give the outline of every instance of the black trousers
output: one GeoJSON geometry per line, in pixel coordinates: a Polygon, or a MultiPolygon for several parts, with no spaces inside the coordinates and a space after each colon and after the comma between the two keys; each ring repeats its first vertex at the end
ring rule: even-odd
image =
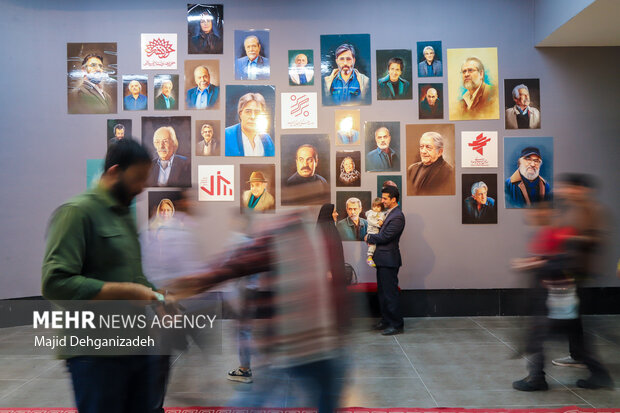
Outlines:
{"type": "Polygon", "coordinates": [[[381,314],[382,322],[394,328],[401,329],[404,327],[404,321],[400,309],[399,301],[398,278],[399,267],[389,267],[377,266],[377,290],[381,314]]]}

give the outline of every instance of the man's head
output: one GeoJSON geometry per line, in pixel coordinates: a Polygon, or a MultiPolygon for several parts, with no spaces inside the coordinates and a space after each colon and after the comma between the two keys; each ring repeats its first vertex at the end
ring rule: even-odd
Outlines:
{"type": "Polygon", "coordinates": [[[429,45],[430,46],[426,46],[423,50],[423,54],[425,59],[428,64],[432,64],[433,61],[435,57],[435,52],[433,47],[429,45]]]}
{"type": "Polygon", "coordinates": [[[161,90],[161,94],[169,98],[171,94],[171,92],[173,88],[173,82],[170,80],[166,80],[162,83],[161,90]]]}
{"type": "Polygon", "coordinates": [[[209,86],[210,82],[210,74],[208,68],[204,66],[199,66],[194,69],[194,79],[198,89],[203,90],[209,86]]]}
{"type": "Polygon", "coordinates": [[[435,106],[436,102],[437,102],[438,96],[437,90],[433,88],[429,88],[426,93],[426,100],[429,106],[435,106]]]}
{"type": "Polygon", "coordinates": [[[238,114],[242,130],[245,132],[251,133],[253,137],[256,133],[266,129],[266,124],[262,125],[260,123],[266,123],[266,118],[265,114],[266,110],[266,102],[263,96],[258,93],[247,93],[240,98],[238,104],[238,114]]]}
{"type": "Polygon", "coordinates": [[[488,187],[482,180],[473,184],[471,188],[471,192],[472,196],[479,205],[483,205],[487,203],[487,199],[488,187]]]}
{"type": "Polygon", "coordinates": [[[251,173],[250,178],[248,182],[246,182],[250,184],[250,191],[254,197],[258,197],[262,195],[266,188],[268,182],[261,171],[255,171],[251,173]]]}
{"type": "Polygon", "coordinates": [[[461,67],[461,71],[463,82],[463,86],[468,90],[473,92],[480,86],[484,80],[484,67],[482,63],[479,58],[473,57],[468,57],[465,61],[461,67]]]}
{"type": "Polygon", "coordinates": [[[442,135],[436,132],[425,132],[421,137],[419,143],[420,155],[422,164],[428,166],[435,162],[443,154],[444,142],[442,135]]]}
{"type": "Polygon", "coordinates": [[[246,37],[244,41],[244,47],[247,57],[252,61],[258,57],[260,53],[261,45],[258,37],[254,35],[249,35],[251,36],[246,37]]]}
{"type": "Polygon", "coordinates": [[[535,147],[526,147],[521,151],[521,155],[518,161],[518,166],[520,174],[527,179],[531,181],[535,179],[539,176],[540,170],[542,163],[542,158],[539,149],[535,147]]]}
{"type": "Polygon", "coordinates": [[[352,197],[346,200],[346,210],[348,217],[357,222],[359,218],[359,216],[362,211],[362,204],[361,202],[358,198],[352,197]]]}
{"type": "Polygon", "coordinates": [[[318,155],[316,150],[313,146],[308,144],[304,144],[297,149],[296,154],[296,161],[297,173],[302,177],[308,178],[314,176],[316,167],[318,163],[318,155]]]}
{"type": "Polygon", "coordinates": [[[136,96],[140,94],[142,86],[141,86],[140,82],[136,80],[133,80],[129,82],[128,87],[129,92],[134,96],[136,96]]]}
{"type": "Polygon", "coordinates": [[[207,12],[203,12],[200,16],[200,27],[202,32],[207,33],[207,34],[211,32],[213,28],[213,16],[207,12]]]}
{"type": "Polygon", "coordinates": [[[125,127],[121,124],[116,124],[114,127],[114,137],[118,140],[123,139],[125,134],[125,127]]]}
{"type": "Polygon", "coordinates": [[[143,191],[151,166],[151,160],[148,151],[140,144],[132,139],[122,139],[115,144],[108,147],[104,164],[104,173],[102,177],[102,181],[116,199],[125,206],[129,206],[134,197],[143,191]]]}
{"type": "Polygon", "coordinates": [[[391,137],[390,132],[387,127],[379,127],[375,132],[375,139],[377,147],[381,150],[386,151],[388,150],[391,142],[391,137]]]}
{"type": "Polygon", "coordinates": [[[355,65],[355,51],[353,46],[349,44],[342,44],[337,48],[335,52],[336,62],[339,71],[344,75],[349,76],[352,72],[355,65]]]}
{"type": "Polygon", "coordinates": [[[301,54],[296,55],[294,61],[296,66],[299,67],[305,67],[308,63],[308,59],[306,55],[301,53],[301,54]]]}
{"type": "Polygon", "coordinates": [[[178,142],[174,128],[170,126],[165,126],[157,129],[154,134],[153,139],[153,143],[154,145],[160,160],[169,160],[176,152],[178,148],[178,142]]]}
{"type": "Polygon", "coordinates": [[[571,173],[565,173],[558,176],[556,180],[556,186],[554,190],[554,193],[561,198],[571,201],[591,201],[596,187],[596,182],[593,177],[585,174],[571,173]]]}
{"type": "Polygon", "coordinates": [[[201,128],[201,135],[206,143],[210,142],[213,137],[214,133],[214,131],[213,127],[209,124],[204,124],[201,128]]]}
{"type": "Polygon", "coordinates": [[[343,160],[341,164],[341,168],[345,173],[349,173],[354,171],[355,169],[355,164],[352,158],[347,156],[343,160]]]}
{"type": "Polygon", "coordinates": [[[528,87],[523,84],[521,84],[514,87],[512,93],[513,99],[516,105],[523,109],[524,109],[530,105],[530,95],[528,87]]]}
{"type": "Polygon", "coordinates": [[[387,185],[382,188],[381,192],[382,196],[381,197],[385,209],[390,209],[398,205],[399,197],[399,192],[396,186],[387,185]]]}
{"type": "Polygon", "coordinates": [[[103,71],[103,59],[100,55],[94,54],[89,54],[84,57],[82,64],[82,70],[84,71],[87,78],[91,83],[97,84],[101,82],[106,75],[103,71]]]}
{"type": "Polygon", "coordinates": [[[389,80],[392,82],[397,82],[400,77],[404,69],[404,63],[402,59],[397,57],[394,57],[388,60],[388,70],[389,80]]]}

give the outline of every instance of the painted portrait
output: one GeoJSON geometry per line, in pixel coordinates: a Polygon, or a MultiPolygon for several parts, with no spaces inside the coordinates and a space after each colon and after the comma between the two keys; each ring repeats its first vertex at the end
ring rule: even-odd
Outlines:
{"type": "Polygon", "coordinates": [[[395,186],[398,190],[400,195],[398,205],[401,206],[404,198],[403,196],[402,183],[402,175],[377,175],[377,193],[376,197],[381,198],[382,194],[382,189],[387,186],[395,186]]]}
{"type": "Polygon", "coordinates": [[[497,48],[475,48],[471,49],[448,49],[448,83],[450,120],[466,120],[499,119],[499,97],[498,92],[499,84],[497,48]]]}
{"type": "Polygon", "coordinates": [[[174,117],[142,117],[142,144],[151,150],[153,157],[152,167],[147,180],[147,187],[191,187],[191,181],[191,116],[176,116],[174,117]]]}
{"type": "Polygon", "coordinates": [[[188,54],[223,54],[224,24],[223,5],[187,4],[187,11],[188,37],[188,54]]]}
{"type": "Polygon", "coordinates": [[[366,220],[366,211],[371,209],[371,191],[338,191],[336,194],[336,210],[338,214],[336,226],[342,241],[362,241],[367,233],[368,223],[366,220]]]}
{"type": "Polygon", "coordinates": [[[361,186],[361,155],[360,151],[336,151],[335,169],[336,185],[338,187],[357,187],[361,186]]]}
{"type": "Polygon", "coordinates": [[[128,111],[144,111],[148,109],[148,77],[145,75],[122,75],[123,91],[123,110],[128,111]]]}
{"type": "Polygon", "coordinates": [[[462,190],[461,194],[462,208],[462,224],[497,224],[498,221],[497,174],[462,174],[462,190]]]}
{"type": "Polygon", "coordinates": [[[443,76],[443,70],[442,41],[425,41],[423,42],[417,42],[417,67],[418,77],[422,78],[425,77],[439,77],[443,76]]]}
{"type": "Polygon", "coordinates": [[[335,115],[335,145],[358,145],[361,143],[360,138],[360,109],[337,109],[334,111],[335,115]]]}
{"type": "Polygon", "coordinates": [[[117,61],[117,43],[67,43],[67,82],[68,114],[100,114],[117,113],[117,76],[118,72],[117,61]]]}
{"type": "Polygon", "coordinates": [[[154,76],[154,110],[178,110],[179,106],[179,98],[178,94],[179,88],[179,75],[173,74],[159,74],[154,76]]]}
{"type": "Polygon", "coordinates": [[[504,142],[504,181],[505,203],[506,208],[523,208],[534,207],[541,202],[553,200],[553,137],[505,137],[504,142]]]}
{"type": "Polygon", "coordinates": [[[415,196],[455,195],[455,129],[454,124],[423,124],[415,125],[411,124],[406,126],[407,153],[406,157],[407,171],[407,196],[415,196]]]}
{"type": "Polygon", "coordinates": [[[132,137],[132,119],[107,119],[107,131],[106,136],[108,145],[112,144],[118,141],[123,139],[132,137]]]}
{"type": "Polygon", "coordinates": [[[370,79],[371,75],[370,34],[350,34],[346,35],[320,35],[321,49],[321,68],[323,106],[343,106],[370,105],[372,98],[370,79]]]}
{"type": "Polygon", "coordinates": [[[186,109],[219,109],[220,81],[219,60],[186,60],[184,65],[185,83],[184,81],[185,91],[184,96],[186,109]]]}
{"type": "Polygon", "coordinates": [[[392,172],[401,170],[400,161],[401,156],[400,135],[400,122],[384,122],[370,121],[364,123],[365,149],[365,171],[370,172],[392,172]]]}
{"type": "Polygon", "coordinates": [[[540,129],[541,125],[540,84],[539,79],[504,79],[505,107],[505,129],[540,129]]]}
{"type": "Polygon", "coordinates": [[[281,201],[282,205],[319,205],[330,202],[331,198],[330,173],[330,143],[328,134],[298,134],[294,135],[281,135],[281,148],[281,201]]]}
{"type": "Polygon", "coordinates": [[[149,228],[156,229],[174,219],[177,210],[182,211],[183,207],[179,205],[183,195],[181,190],[176,190],[172,191],[148,191],[148,212],[149,228]]]}
{"type": "Polygon", "coordinates": [[[391,50],[376,50],[376,57],[377,89],[377,100],[399,100],[412,99],[412,54],[411,50],[401,49],[395,49],[391,50]]]}
{"type": "Polygon", "coordinates": [[[314,85],[314,63],[313,50],[309,49],[302,49],[298,50],[288,50],[288,59],[289,65],[288,69],[289,77],[289,86],[307,86],[314,85]]]}
{"type": "Polygon", "coordinates": [[[240,164],[239,187],[241,191],[240,206],[241,212],[275,212],[276,204],[275,164],[240,164]]]}
{"type": "Polygon", "coordinates": [[[195,120],[196,150],[196,156],[221,156],[221,127],[220,120],[195,120]]]}
{"type": "Polygon", "coordinates": [[[418,86],[418,97],[419,119],[443,119],[444,115],[444,104],[443,83],[420,83],[418,86]]]}
{"type": "Polygon", "coordinates": [[[269,30],[235,30],[234,54],[235,62],[235,80],[264,80],[270,78],[270,68],[269,55],[270,51],[269,38],[269,30]]]}
{"type": "Polygon", "coordinates": [[[225,156],[246,156],[271,157],[275,156],[274,122],[275,104],[275,87],[258,85],[254,86],[236,85],[226,85],[226,107],[225,156]]]}

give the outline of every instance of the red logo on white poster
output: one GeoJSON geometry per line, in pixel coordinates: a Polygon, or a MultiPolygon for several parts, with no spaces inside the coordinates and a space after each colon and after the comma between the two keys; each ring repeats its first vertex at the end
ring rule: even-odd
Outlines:
{"type": "Polygon", "coordinates": [[[210,178],[210,183],[209,188],[203,185],[200,188],[209,195],[214,196],[233,196],[233,190],[230,186],[231,182],[222,176],[221,175],[221,171],[217,171],[217,176],[211,175],[210,178]]]}
{"type": "Polygon", "coordinates": [[[304,94],[299,96],[293,94],[290,98],[296,104],[292,104],[290,114],[295,117],[300,116],[308,117],[310,114],[308,110],[310,103],[309,105],[310,100],[308,96],[304,94]]]}
{"type": "Polygon", "coordinates": [[[474,141],[468,144],[472,149],[472,150],[476,151],[482,155],[483,155],[483,147],[487,145],[487,144],[491,139],[487,137],[484,136],[481,132],[475,139],[474,141]]]}
{"type": "Polygon", "coordinates": [[[167,58],[171,53],[175,51],[171,43],[164,39],[160,38],[156,38],[151,41],[147,43],[145,51],[147,56],[150,57],[154,54],[161,59],[167,58]]]}

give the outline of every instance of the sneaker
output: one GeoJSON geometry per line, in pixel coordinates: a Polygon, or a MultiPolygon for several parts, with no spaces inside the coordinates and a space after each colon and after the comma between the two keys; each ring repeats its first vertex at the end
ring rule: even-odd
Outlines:
{"type": "Polygon", "coordinates": [[[552,360],[552,364],[557,366],[568,367],[582,368],[584,369],[588,367],[582,362],[574,359],[570,356],[554,359],[552,360]]]}
{"type": "Polygon", "coordinates": [[[243,370],[239,368],[237,368],[237,369],[229,371],[227,375],[227,379],[233,381],[245,383],[251,383],[253,382],[251,369],[245,370],[243,370]]]}
{"type": "Polygon", "coordinates": [[[610,376],[606,373],[600,373],[592,376],[585,380],[581,379],[576,382],[576,385],[581,388],[590,389],[598,389],[602,388],[613,389],[614,383],[610,376]]]}
{"type": "Polygon", "coordinates": [[[516,381],[512,383],[512,387],[517,390],[522,391],[541,391],[548,390],[548,385],[544,377],[545,376],[537,377],[528,376],[523,379],[516,381]]]}
{"type": "Polygon", "coordinates": [[[366,261],[369,266],[372,267],[376,267],[376,264],[374,262],[372,257],[370,256],[369,256],[366,261]]]}

